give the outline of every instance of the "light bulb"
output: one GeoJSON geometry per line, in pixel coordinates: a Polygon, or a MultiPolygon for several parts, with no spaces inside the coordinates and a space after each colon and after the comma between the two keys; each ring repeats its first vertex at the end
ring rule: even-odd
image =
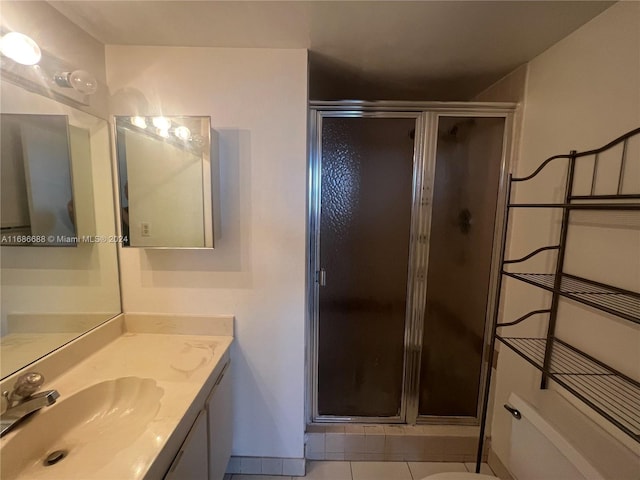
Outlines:
{"type": "Polygon", "coordinates": [[[178,126],[180,127],[176,127],[174,132],[176,137],[184,141],[188,141],[191,137],[191,131],[185,126],[178,126]]]}
{"type": "Polygon", "coordinates": [[[169,136],[169,129],[159,128],[157,130],[157,134],[162,137],[164,138],[168,138],[169,136]]]}
{"type": "Polygon", "coordinates": [[[9,32],[0,39],[0,52],[4,55],[21,64],[30,66],[35,65],[41,60],[41,51],[36,42],[26,35],[16,32],[9,32]]]}
{"type": "Polygon", "coordinates": [[[148,128],[147,127],[146,119],[144,117],[136,116],[135,117],[131,117],[131,123],[135,126],[144,129],[148,128]]]}
{"type": "Polygon", "coordinates": [[[95,93],[97,90],[98,84],[96,78],[88,72],[81,70],[76,70],[69,75],[69,81],[72,87],[79,92],[88,95],[95,93]]]}
{"type": "Polygon", "coordinates": [[[159,129],[166,130],[168,130],[171,126],[171,120],[165,117],[160,116],[158,117],[153,117],[152,122],[155,127],[159,129]]]}
{"type": "Polygon", "coordinates": [[[54,80],[57,85],[61,87],[70,87],[79,92],[86,95],[91,95],[97,91],[98,83],[95,77],[88,72],[83,70],[74,70],[76,71],[58,73],[54,76],[54,80]]]}

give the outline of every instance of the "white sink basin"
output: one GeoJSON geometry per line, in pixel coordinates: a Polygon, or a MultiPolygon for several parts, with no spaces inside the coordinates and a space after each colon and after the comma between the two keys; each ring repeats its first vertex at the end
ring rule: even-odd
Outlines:
{"type": "Polygon", "coordinates": [[[135,377],[124,377],[95,384],[65,399],[63,390],[56,404],[44,408],[19,424],[1,448],[0,477],[4,480],[19,478],[66,479],[100,477],[99,471],[116,457],[118,453],[132,444],[146,431],[149,423],[155,416],[159,409],[164,390],[157,385],[154,379],[135,377]],[[60,450],[63,458],[53,465],[46,465],[47,456],[60,450]]]}

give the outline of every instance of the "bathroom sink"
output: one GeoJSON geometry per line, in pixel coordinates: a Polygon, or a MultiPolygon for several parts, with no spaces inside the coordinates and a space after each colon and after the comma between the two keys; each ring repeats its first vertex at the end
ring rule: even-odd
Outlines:
{"type": "MultiPolygon", "coordinates": [[[[145,435],[151,435],[148,426],[160,408],[160,401],[164,392],[151,378],[124,377],[98,383],[65,398],[63,390],[57,403],[41,410],[25,420],[3,444],[1,452],[0,477],[4,480],[19,478],[67,479],[82,478],[107,478],[108,474],[100,475],[101,470],[129,446],[145,435]]],[[[134,457],[130,464],[133,469],[138,458],[134,457]]]]}

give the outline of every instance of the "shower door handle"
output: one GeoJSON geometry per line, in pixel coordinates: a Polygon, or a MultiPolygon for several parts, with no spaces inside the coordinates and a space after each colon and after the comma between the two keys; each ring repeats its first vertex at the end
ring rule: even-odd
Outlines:
{"type": "Polygon", "coordinates": [[[323,268],[321,268],[318,272],[318,282],[321,287],[327,286],[326,285],[326,270],[323,268]]]}

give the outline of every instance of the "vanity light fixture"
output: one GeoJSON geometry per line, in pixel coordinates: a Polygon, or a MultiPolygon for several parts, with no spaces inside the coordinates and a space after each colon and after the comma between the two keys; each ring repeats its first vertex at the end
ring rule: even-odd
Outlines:
{"type": "Polygon", "coordinates": [[[81,70],[76,70],[72,72],[66,72],[56,73],[54,76],[54,81],[58,86],[66,88],[71,88],[85,95],[91,95],[97,91],[98,83],[95,77],[87,71],[81,70]]]}
{"type": "Polygon", "coordinates": [[[5,56],[22,65],[30,66],[38,64],[42,56],[41,50],[35,41],[26,35],[18,32],[9,32],[3,36],[0,42],[0,52],[5,56]]]}
{"type": "Polygon", "coordinates": [[[7,32],[0,27],[0,70],[4,81],[12,83],[27,90],[75,107],[82,106],[87,106],[91,104],[90,96],[98,90],[98,81],[91,73],[76,68],[62,59],[40,48],[34,40],[26,35],[18,32],[7,32]]]}
{"type": "Polygon", "coordinates": [[[162,116],[153,117],[137,116],[131,116],[126,120],[122,120],[141,130],[146,130],[148,134],[154,134],[158,137],[175,142],[177,140],[186,143],[193,147],[202,147],[202,137],[197,134],[193,134],[190,128],[185,125],[179,125],[175,126],[175,121],[170,118],[162,116]]]}

